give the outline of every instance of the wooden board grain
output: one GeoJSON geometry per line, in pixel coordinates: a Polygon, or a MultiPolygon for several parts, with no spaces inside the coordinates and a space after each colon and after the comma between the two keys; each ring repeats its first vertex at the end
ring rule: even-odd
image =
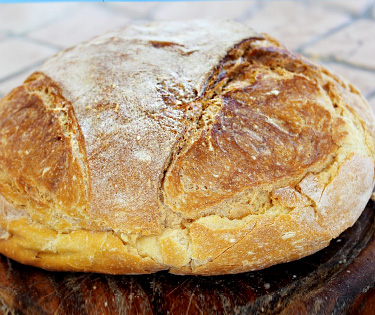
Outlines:
{"type": "Polygon", "coordinates": [[[375,286],[375,224],[374,205],[371,201],[355,225],[330,243],[329,247],[313,255],[297,261],[272,267],[264,270],[234,275],[209,277],[195,276],[177,276],[162,272],[151,275],[127,276],[117,276],[94,274],[50,272],[19,264],[0,255],[0,311],[4,314],[250,314],[264,313],[269,314],[364,314],[375,314],[374,289],[367,290],[375,286]]]}

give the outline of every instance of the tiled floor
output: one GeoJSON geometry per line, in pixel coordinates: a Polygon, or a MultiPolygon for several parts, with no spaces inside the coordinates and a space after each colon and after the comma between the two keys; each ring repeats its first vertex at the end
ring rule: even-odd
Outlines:
{"type": "Polygon", "coordinates": [[[355,84],[365,94],[375,111],[375,0],[303,0],[259,1],[149,2],[136,2],[50,3],[8,4],[0,4],[0,97],[19,84],[47,58],[61,49],[72,45],[113,28],[117,28],[128,23],[136,23],[152,20],[161,20],[201,18],[229,18],[243,22],[262,32],[267,32],[279,39],[290,48],[317,60],[324,64],[335,72],[345,77],[355,84]]]}

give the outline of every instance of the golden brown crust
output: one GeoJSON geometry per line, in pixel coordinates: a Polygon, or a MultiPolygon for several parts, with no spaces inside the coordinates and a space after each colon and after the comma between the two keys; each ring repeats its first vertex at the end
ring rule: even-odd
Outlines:
{"type": "Polygon", "coordinates": [[[235,273],[264,268],[276,264],[300,258],[313,253],[327,246],[332,238],[336,237],[345,229],[353,225],[361,213],[371,195],[374,175],[373,163],[370,159],[355,155],[341,167],[337,175],[326,187],[317,207],[296,205],[292,211],[275,217],[265,216],[261,218],[255,218],[242,226],[223,230],[215,230],[199,223],[204,220],[198,220],[191,225],[192,247],[196,246],[196,259],[205,263],[196,267],[193,273],[202,274],[221,274],[223,269],[235,273]]]}
{"type": "MultiPolygon", "coordinates": [[[[171,206],[191,218],[197,218],[204,209],[232,196],[245,189],[270,184],[276,185],[280,179],[291,178],[298,178],[313,166],[316,167],[324,163],[336,148],[332,138],[331,131],[334,120],[330,112],[319,104],[326,101],[326,96],[316,83],[300,75],[284,73],[278,76],[267,69],[256,69],[260,74],[256,75],[251,85],[237,89],[233,88],[220,96],[221,107],[209,131],[203,129],[200,136],[185,153],[179,155],[168,175],[165,186],[165,195],[171,206]]],[[[254,71],[253,66],[247,71],[254,71]]]]}
{"type": "Polygon", "coordinates": [[[273,39],[258,34],[235,22],[194,21],[189,23],[165,23],[131,27],[102,36],[60,53],[45,63],[39,71],[0,101],[0,252],[21,262],[48,269],[111,273],[147,273],[167,269],[172,273],[205,275],[244,272],[303,257],[322,248],[355,222],[370,197],[374,181],[374,122],[366,102],[355,88],[322,68],[287,50],[273,39]]]}
{"type": "Polygon", "coordinates": [[[89,272],[97,272],[115,274],[127,273],[132,274],[149,273],[164,269],[164,266],[157,264],[151,259],[147,257],[143,258],[135,252],[131,252],[121,239],[111,232],[98,232],[81,229],[66,233],[61,233],[51,229],[44,225],[32,221],[28,218],[19,213],[15,214],[13,206],[8,203],[4,198],[0,196],[0,209],[2,209],[0,220],[0,230],[7,232],[2,234],[2,240],[0,243],[0,252],[10,257],[23,263],[51,270],[80,271],[89,272]]]}
{"type": "Polygon", "coordinates": [[[53,222],[53,217],[57,214],[81,218],[87,205],[88,199],[88,189],[85,185],[85,163],[79,155],[84,155],[80,150],[84,151],[84,142],[71,104],[62,97],[59,88],[49,78],[42,74],[36,72],[20,87],[15,89],[0,102],[0,136],[2,140],[0,146],[0,191],[3,196],[18,206],[30,209],[32,217],[49,225],[57,224],[61,228],[70,223],[53,222]]]}

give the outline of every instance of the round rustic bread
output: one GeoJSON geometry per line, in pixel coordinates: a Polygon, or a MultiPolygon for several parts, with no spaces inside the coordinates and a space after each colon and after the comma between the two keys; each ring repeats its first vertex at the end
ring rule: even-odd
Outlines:
{"type": "Polygon", "coordinates": [[[249,271],[300,258],[320,250],[357,220],[371,195],[374,182],[374,119],[367,103],[353,86],[299,55],[289,51],[272,38],[257,33],[243,25],[228,21],[192,21],[183,23],[169,22],[130,26],[98,37],[57,54],[49,60],[21,86],[14,89],[0,101],[0,252],[17,261],[47,269],[122,274],[137,274],[168,270],[173,273],[211,275],[249,271]]]}

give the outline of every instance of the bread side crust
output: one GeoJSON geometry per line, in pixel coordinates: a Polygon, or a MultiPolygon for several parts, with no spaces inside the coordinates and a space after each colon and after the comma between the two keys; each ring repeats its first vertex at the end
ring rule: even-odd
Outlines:
{"type": "Polygon", "coordinates": [[[354,224],[364,209],[371,195],[374,183],[374,163],[368,158],[357,155],[353,156],[341,166],[337,174],[325,188],[320,200],[316,206],[297,207],[287,214],[282,214],[276,217],[264,216],[251,221],[243,227],[242,231],[238,228],[231,230],[213,230],[197,221],[191,227],[192,245],[195,250],[196,259],[205,263],[193,269],[193,274],[219,274],[226,272],[236,273],[265,268],[275,264],[295,260],[313,253],[327,246],[332,239],[338,236],[341,232],[354,224]],[[222,252],[216,245],[224,236],[227,241],[226,249],[222,252]],[[212,254],[212,248],[219,251],[212,254]]]}
{"type": "Polygon", "coordinates": [[[117,236],[111,231],[104,231],[100,232],[81,229],[66,233],[60,233],[41,224],[32,221],[26,214],[21,212],[0,196],[0,225],[2,233],[0,244],[0,252],[13,259],[20,262],[49,270],[95,272],[114,274],[146,274],[165,269],[165,267],[157,263],[148,257],[142,257],[135,251],[130,248],[117,236]]]}
{"type": "MultiPolygon", "coordinates": [[[[327,185],[317,206],[297,207],[290,212],[276,216],[265,215],[248,217],[233,224],[224,224],[218,227],[218,221],[222,224],[225,219],[215,216],[198,219],[190,226],[191,250],[190,266],[183,265],[181,254],[176,256],[173,241],[167,237],[164,242],[169,243],[163,254],[168,264],[161,264],[149,257],[141,257],[135,248],[129,247],[112,231],[96,232],[82,229],[67,233],[59,233],[35,222],[24,216],[12,218],[3,215],[5,213],[11,214],[18,211],[0,195],[0,209],[4,209],[0,220],[0,225],[3,232],[0,243],[0,251],[7,256],[20,262],[50,270],[96,272],[112,274],[144,274],[169,269],[171,273],[180,274],[215,275],[230,273],[236,273],[266,268],[272,265],[301,258],[313,253],[327,246],[331,240],[339,235],[341,231],[353,225],[362,212],[373,190],[374,164],[370,159],[358,155],[354,155],[343,164],[334,179],[327,185]],[[332,225],[332,218],[341,215],[337,225],[332,225]],[[341,192],[352,192],[343,196],[341,192]]],[[[309,192],[305,191],[308,197],[309,192]]]]}

